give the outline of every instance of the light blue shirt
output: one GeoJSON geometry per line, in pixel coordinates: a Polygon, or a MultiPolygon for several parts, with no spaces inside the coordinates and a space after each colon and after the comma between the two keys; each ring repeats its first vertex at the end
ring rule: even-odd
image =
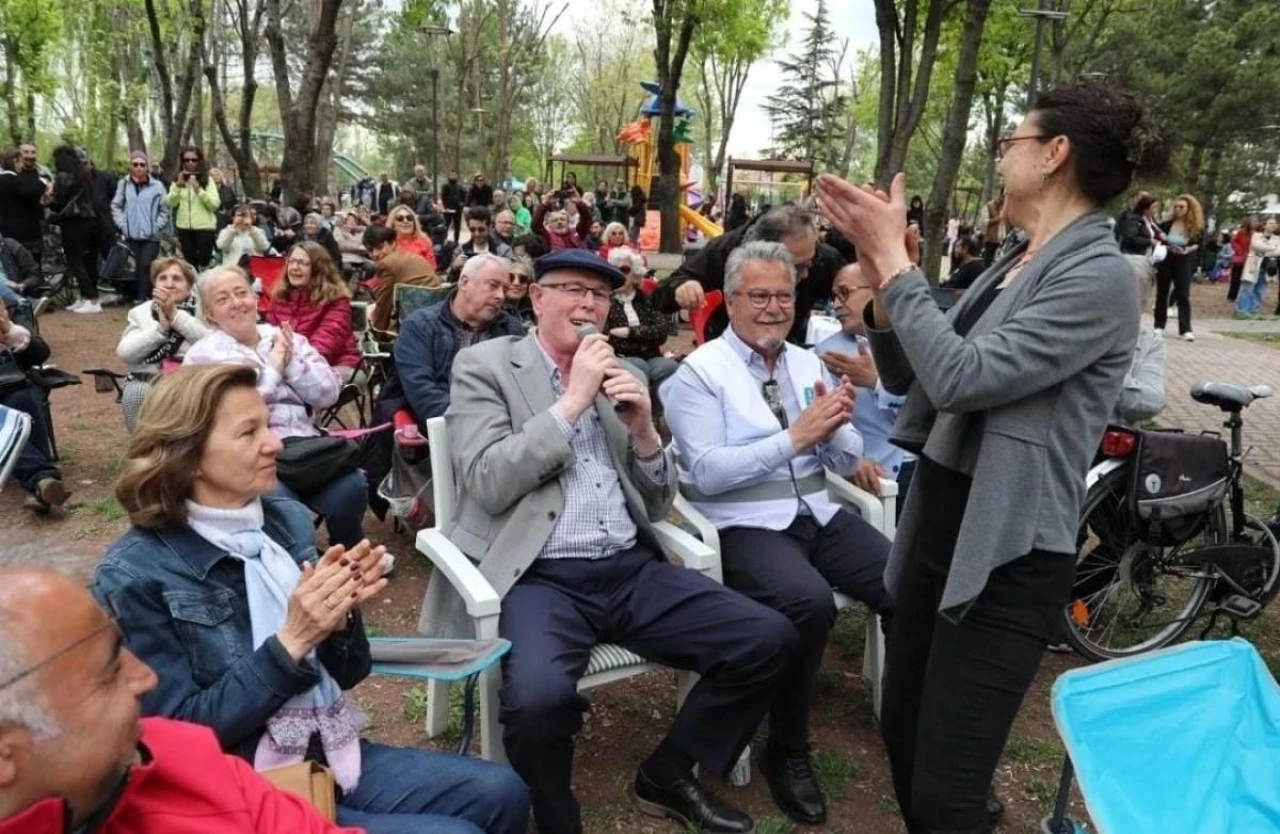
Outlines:
{"type": "MultiPolygon", "coordinates": [[[[857,466],[862,441],[851,426],[841,428],[830,440],[798,455],[786,427],[770,435],[741,445],[730,445],[724,420],[730,419],[717,393],[708,389],[690,369],[681,369],[663,385],[661,395],[666,414],[684,469],[701,492],[715,494],[773,479],[821,474],[823,467],[845,476],[857,466]]],[[[771,374],[762,356],[747,346],[730,327],[720,337],[746,366],[757,387],[771,379],[776,381],[789,424],[794,424],[806,404],[798,402],[789,373],[787,359],[789,352],[804,350],[793,345],[784,345],[771,374]]],[[[822,525],[839,509],[828,501],[808,501],[801,509],[812,513],[822,525]]],[[[795,501],[780,501],[779,512],[794,519],[795,501]]]]}
{"type": "MultiPolygon", "coordinates": [[[[878,381],[875,388],[858,387],[852,420],[852,424],[863,438],[863,454],[875,460],[889,475],[890,479],[896,479],[903,463],[909,457],[905,451],[890,442],[893,427],[905,398],[889,394],[878,381]]],[[[827,338],[813,348],[819,356],[830,351],[857,356],[859,344],[866,346],[865,338],[840,333],[827,338]]]]}

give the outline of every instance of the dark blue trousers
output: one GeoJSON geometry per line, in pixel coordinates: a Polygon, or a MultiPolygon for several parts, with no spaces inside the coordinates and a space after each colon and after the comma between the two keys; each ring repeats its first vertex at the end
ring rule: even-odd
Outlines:
{"type": "Polygon", "coordinates": [[[777,674],[784,668],[799,639],[787,618],[697,573],[662,561],[646,547],[638,546],[605,559],[537,560],[503,600],[499,634],[513,643],[504,661],[501,709],[505,749],[513,767],[530,787],[534,815],[541,834],[574,834],[581,831],[579,807],[571,791],[574,739],[588,705],[575,686],[587,667],[592,646],[602,642],[618,644],[647,659],[700,674],[667,736],[680,751],[716,773],[729,773],[771,702],[777,674]]]}

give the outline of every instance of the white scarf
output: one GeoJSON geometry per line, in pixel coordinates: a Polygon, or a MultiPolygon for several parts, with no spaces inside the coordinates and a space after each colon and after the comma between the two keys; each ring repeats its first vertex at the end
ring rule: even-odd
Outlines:
{"type": "MultiPolygon", "coordinates": [[[[293,556],[263,532],[264,517],[260,499],[256,499],[240,509],[214,508],[186,501],[188,524],[192,531],[245,565],[245,582],[250,614],[254,650],[279,631],[286,619],[289,598],[303,574],[293,556]]],[[[359,782],[361,767],[359,732],[364,722],[362,714],[347,699],[313,651],[305,659],[320,672],[320,681],[315,687],[290,699],[269,720],[255,752],[254,767],[260,771],[302,762],[313,734],[319,732],[327,761],[343,791],[350,792],[359,782]]]]}

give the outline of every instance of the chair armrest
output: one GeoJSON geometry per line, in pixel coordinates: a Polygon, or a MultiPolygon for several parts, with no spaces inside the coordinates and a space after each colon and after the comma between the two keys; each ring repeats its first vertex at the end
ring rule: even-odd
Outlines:
{"type": "Polygon", "coordinates": [[[663,549],[680,558],[685,567],[706,574],[720,582],[721,576],[720,556],[718,552],[685,531],[666,521],[653,524],[653,529],[663,549]]]}
{"type": "Polygon", "coordinates": [[[828,470],[826,472],[828,492],[832,500],[858,515],[878,530],[884,531],[885,507],[882,499],[857,487],[846,479],[828,470]]]}
{"type": "Polygon", "coordinates": [[[436,528],[419,531],[416,542],[417,549],[428,558],[436,569],[442,572],[464,601],[467,613],[474,619],[496,616],[500,613],[500,600],[496,592],[472,562],[436,528]]]}
{"type": "Polygon", "coordinates": [[[429,680],[452,681],[463,680],[494,665],[510,650],[510,642],[499,638],[479,640],[384,637],[369,639],[374,673],[403,676],[429,680]]]}
{"type": "Polygon", "coordinates": [[[706,545],[716,552],[720,553],[720,545],[718,531],[682,494],[677,494],[672,508],[681,515],[687,523],[696,530],[697,537],[706,545]]]}
{"type": "Polygon", "coordinates": [[[114,379],[123,379],[126,374],[99,367],[95,367],[82,370],[83,375],[97,376],[101,375],[114,379]]]}

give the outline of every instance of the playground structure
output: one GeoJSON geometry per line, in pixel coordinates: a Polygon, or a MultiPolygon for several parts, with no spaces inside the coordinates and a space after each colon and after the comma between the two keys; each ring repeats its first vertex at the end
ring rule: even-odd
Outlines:
{"type": "MultiPolygon", "coordinates": [[[[341,177],[345,177],[348,181],[340,184],[340,190],[351,185],[372,174],[353,158],[335,150],[331,154],[331,169],[336,171],[341,177]]],[[[255,159],[261,160],[272,155],[266,152],[267,146],[277,146],[283,149],[284,137],[280,134],[265,132],[253,132],[250,137],[255,144],[255,159]]],[[[258,167],[263,174],[273,174],[278,173],[279,167],[268,163],[260,162],[258,167]]]]}
{"type": "Polygon", "coordinates": [[[734,193],[735,173],[750,172],[767,174],[769,179],[751,178],[743,178],[739,183],[774,193],[779,187],[797,188],[799,198],[811,194],[814,175],[814,166],[811,160],[800,161],[790,160],[754,160],[729,157],[724,188],[726,199],[734,193]],[[774,175],[802,175],[802,180],[777,180],[774,175]]]}
{"type": "MultiPolygon", "coordinates": [[[[634,167],[634,179],[628,183],[639,185],[652,199],[652,184],[660,174],[656,138],[658,120],[661,114],[661,87],[653,82],[641,82],[642,86],[652,97],[640,108],[639,119],[623,127],[616,138],[626,146],[627,156],[634,167]]],[[[677,99],[675,110],[676,123],[674,131],[675,148],[680,164],[680,188],[684,196],[679,205],[682,238],[686,237],[690,226],[708,238],[713,238],[723,234],[723,228],[697,212],[690,203],[690,197],[695,198],[696,203],[701,203],[701,195],[694,190],[697,184],[691,177],[691,130],[690,119],[696,113],[677,99]]],[[[643,249],[658,249],[660,213],[650,208],[640,236],[640,244],[643,249]]]]}

